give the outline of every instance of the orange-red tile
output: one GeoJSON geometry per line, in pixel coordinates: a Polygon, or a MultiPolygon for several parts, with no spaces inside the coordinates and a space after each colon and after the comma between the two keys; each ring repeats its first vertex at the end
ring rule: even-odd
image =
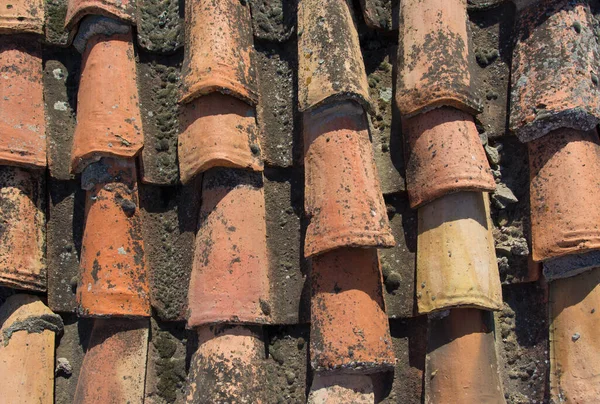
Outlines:
{"type": "Polygon", "coordinates": [[[68,0],[66,17],[65,21],[65,25],[68,29],[72,29],[82,18],[88,15],[100,15],[120,19],[130,23],[134,23],[136,18],[135,1],[129,0],[68,0]]]}
{"type": "Polygon", "coordinates": [[[347,101],[316,109],[304,114],[305,209],[309,222],[306,232],[304,253],[307,257],[341,247],[394,247],[394,238],[391,232],[375,165],[366,116],[361,106],[352,101],[347,101]]]}
{"type": "Polygon", "coordinates": [[[9,297],[0,307],[0,359],[0,402],[4,403],[41,404],[52,404],[54,400],[54,363],[55,333],[62,331],[62,320],[45,306],[37,296],[20,294],[9,297]]]}
{"type": "Polygon", "coordinates": [[[0,34],[29,33],[43,34],[43,29],[45,21],[45,9],[43,0],[8,0],[0,6],[0,34]]]}
{"type": "Polygon", "coordinates": [[[143,403],[149,330],[149,319],[116,319],[95,319],[93,328],[78,379],[74,400],[73,404],[138,403],[143,403]]]}
{"type": "Polygon", "coordinates": [[[83,55],[82,70],[78,93],[77,114],[77,126],[75,131],[71,156],[72,172],[81,172],[87,165],[104,157],[133,157],[140,151],[143,145],[142,124],[138,100],[138,91],[136,79],[136,66],[131,33],[110,36],[96,35],[88,40],[86,49],[83,55]]]}
{"type": "Polygon", "coordinates": [[[188,102],[202,95],[214,92],[219,92],[232,95],[254,105],[258,102],[257,84],[253,64],[253,38],[249,3],[236,0],[195,0],[186,2],[186,32],[185,57],[183,69],[183,89],[182,102],[188,102]]]}
{"type": "Polygon", "coordinates": [[[205,402],[210,403],[254,403],[259,404],[267,402],[265,395],[267,379],[263,367],[266,363],[264,359],[265,348],[260,329],[256,328],[237,326],[223,325],[219,326],[205,326],[198,329],[198,348],[192,358],[186,393],[186,403],[193,403],[205,402]]]}
{"type": "Polygon", "coordinates": [[[493,321],[485,311],[474,309],[454,309],[442,314],[443,318],[430,319],[429,323],[425,378],[425,402],[431,404],[462,403],[474,403],[501,404],[505,403],[498,367],[495,348],[494,335],[492,331],[493,321]]]}
{"type": "Polygon", "coordinates": [[[357,374],[344,374],[334,375],[315,373],[308,399],[308,404],[345,404],[349,403],[356,404],[374,404],[375,398],[373,384],[370,376],[357,374]]]}
{"type": "Polygon", "coordinates": [[[555,129],[567,127],[583,130],[591,130],[600,122],[600,65],[598,61],[598,47],[595,29],[596,24],[587,2],[562,0],[540,2],[520,12],[519,20],[517,24],[517,43],[513,54],[511,76],[511,96],[510,127],[517,135],[521,141],[529,141],[544,135],[555,129]]]}
{"type": "Polygon", "coordinates": [[[404,134],[407,145],[406,181],[411,207],[416,208],[447,194],[460,191],[495,191],[496,185],[478,133],[473,117],[469,114],[451,107],[441,107],[414,117],[404,121],[404,134]]]}
{"type": "Polygon", "coordinates": [[[338,370],[345,372],[371,373],[393,369],[395,361],[388,321],[384,306],[382,291],[382,282],[377,249],[339,249],[312,258],[311,338],[310,343],[310,355],[312,368],[317,371],[338,370]]]}
{"type": "Polygon", "coordinates": [[[47,286],[47,269],[45,259],[45,216],[42,203],[43,191],[37,174],[32,174],[20,168],[3,166],[0,170],[0,284],[14,288],[36,291],[45,291],[47,286]]]}
{"type": "Polygon", "coordinates": [[[227,167],[247,169],[262,171],[263,165],[260,155],[260,147],[258,141],[258,132],[254,108],[243,101],[233,97],[217,93],[213,93],[196,99],[189,103],[182,106],[178,153],[181,182],[186,183],[196,175],[214,167],[227,167]]]}
{"type": "Polygon", "coordinates": [[[41,47],[37,41],[29,42],[19,41],[10,36],[0,38],[0,134],[0,164],[45,168],[46,164],[46,127],[43,97],[41,47]]]}
{"type": "Polygon", "coordinates": [[[482,107],[472,87],[469,65],[470,61],[469,54],[468,18],[466,8],[467,0],[403,0],[400,5],[399,40],[398,54],[399,66],[396,93],[396,102],[403,115],[409,117],[440,106],[451,106],[473,114],[479,111],[482,107]]]}
{"type": "Polygon", "coordinates": [[[370,101],[366,74],[358,36],[347,0],[331,0],[324,2],[317,0],[300,0],[298,7],[298,99],[300,111],[306,111],[325,102],[337,99],[354,99],[360,103],[368,109],[370,101]]]}
{"type": "Polygon", "coordinates": [[[480,192],[462,192],[444,196],[420,208],[418,212],[417,267],[416,295],[419,313],[425,313],[457,307],[474,307],[490,310],[498,310],[502,308],[502,293],[493,236],[488,195],[480,192]]]}
{"type": "Polygon", "coordinates": [[[84,176],[96,177],[95,183],[83,184],[84,188],[89,188],[86,197],[86,213],[80,262],[81,270],[81,278],[77,290],[77,297],[81,316],[150,316],[149,287],[142,235],[141,221],[135,165],[134,160],[104,159],[87,168],[84,176]]]}
{"type": "Polygon", "coordinates": [[[600,249],[600,206],[597,202],[600,197],[600,180],[598,176],[600,169],[600,141],[595,130],[587,132],[570,129],[559,129],[542,138],[529,142],[531,220],[532,254],[534,261],[543,261],[571,254],[581,254],[600,249]]]}
{"type": "Polygon", "coordinates": [[[600,267],[588,272],[565,279],[559,279],[550,283],[549,311],[550,315],[550,356],[551,372],[550,376],[551,398],[558,403],[592,403],[597,401],[600,394],[600,340],[598,333],[600,326],[600,267]]]}
{"type": "Polygon", "coordinates": [[[199,221],[199,229],[196,237],[194,259],[188,295],[188,327],[196,327],[201,325],[218,323],[253,324],[270,322],[272,309],[269,294],[269,271],[266,240],[266,231],[264,193],[261,173],[227,169],[214,169],[203,175],[202,202],[199,221]]]}

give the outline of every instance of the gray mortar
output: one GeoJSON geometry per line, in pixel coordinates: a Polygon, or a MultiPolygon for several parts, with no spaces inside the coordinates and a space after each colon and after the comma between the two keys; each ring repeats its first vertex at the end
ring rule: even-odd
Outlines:
{"type": "Polygon", "coordinates": [[[303,183],[302,174],[289,169],[266,169],[264,183],[266,216],[267,246],[269,252],[270,276],[273,315],[275,322],[282,324],[290,324],[309,321],[310,313],[309,305],[310,297],[308,287],[306,268],[306,264],[301,252],[301,219],[303,207],[303,200],[302,187],[303,183]]]}
{"type": "Polygon", "coordinates": [[[503,381],[505,396],[509,404],[531,403],[532,402],[545,403],[549,402],[547,384],[549,370],[547,310],[545,301],[543,288],[534,283],[516,285],[508,285],[503,288],[504,309],[495,315],[496,331],[496,342],[500,351],[499,366],[503,381]]]}
{"type": "Polygon", "coordinates": [[[283,42],[289,39],[295,31],[297,0],[250,0],[251,11],[254,36],[261,39],[278,42],[283,42]]]}
{"type": "Polygon", "coordinates": [[[88,39],[93,36],[101,34],[108,36],[116,34],[125,34],[129,32],[131,28],[130,25],[115,19],[107,17],[95,15],[84,17],[81,21],[78,28],[77,33],[73,41],[73,45],[77,51],[83,54],[86,48],[88,39]]]}
{"type": "Polygon", "coordinates": [[[152,306],[156,311],[158,318],[165,320],[184,320],[187,309],[187,294],[193,258],[194,242],[199,204],[199,188],[193,180],[189,185],[182,187],[161,187],[141,184],[139,188],[140,201],[143,217],[142,226],[146,257],[150,280],[150,293],[152,306]]]}
{"type": "Polygon", "coordinates": [[[178,101],[181,82],[181,66],[183,58],[182,51],[168,57],[154,56],[143,52],[139,52],[138,75],[138,84],[142,119],[144,130],[144,147],[142,151],[141,166],[142,182],[160,185],[176,185],[179,181],[177,158],[177,139],[179,131],[179,106],[178,101]]]}
{"type": "Polygon", "coordinates": [[[47,226],[48,304],[51,310],[58,312],[74,312],[76,308],[76,287],[79,276],[79,261],[84,224],[85,192],[81,190],[76,180],[66,181],[60,181],[50,178],[49,187],[49,220],[47,226]]]}
{"type": "Polygon", "coordinates": [[[69,34],[64,28],[67,10],[67,0],[45,0],[46,8],[45,14],[46,16],[45,26],[46,42],[52,45],[63,46],[68,46],[69,34]]]}
{"type": "Polygon", "coordinates": [[[596,250],[580,254],[572,254],[548,260],[543,263],[543,274],[548,282],[557,279],[565,278],[577,275],[593,268],[600,266],[600,251],[596,250]]]}
{"type": "Polygon", "coordinates": [[[414,298],[415,294],[415,270],[417,235],[417,211],[410,209],[406,194],[398,194],[385,197],[389,220],[397,244],[394,248],[380,250],[380,259],[384,282],[384,295],[387,313],[390,318],[411,317],[415,314],[414,298]]]}
{"type": "Polygon", "coordinates": [[[183,1],[177,0],[137,0],[137,8],[138,12],[137,19],[138,42],[140,46],[149,51],[160,53],[171,53],[183,46],[184,38],[183,18],[184,12],[183,1]]]}
{"type": "Polygon", "coordinates": [[[288,42],[285,47],[280,45],[256,42],[256,58],[260,98],[257,108],[257,120],[259,128],[261,146],[266,165],[289,167],[294,163],[294,157],[298,158],[301,153],[302,143],[297,111],[297,92],[295,87],[296,45],[288,42]]]}
{"type": "Polygon", "coordinates": [[[267,402],[271,404],[304,404],[306,400],[306,392],[310,382],[307,372],[310,367],[307,360],[309,341],[309,326],[295,325],[297,326],[280,326],[266,327],[268,358],[266,362],[267,384],[266,388],[268,398],[267,402]]]}
{"type": "MultiPolygon", "coordinates": [[[[61,334],[64,327],[62,319],[58,314],[43,314],[39,316],[31,317],[13,323],[9,326],[2,329],[3,344],[5,346],[9,345],[11,337],[15,332],[26,331],[29,333],[41,333],[45,330],[49,330],[57,334],[61,334]]],[[[6,318],[0,318],[0,324],[5,323],[6,318]]]]}
{"type": "Polygon", "coordinates": [[[76,122],[75,116],[77,92],[79,81],[81,56],[71,48],[66,49],[47,48],[43,49],[44,62],[43,82],[46,119],[46,126],[47,146],[50,174],[54,178],[61,180],[68,180],[73,177],[70,172],[70,154],[76,122]]]}

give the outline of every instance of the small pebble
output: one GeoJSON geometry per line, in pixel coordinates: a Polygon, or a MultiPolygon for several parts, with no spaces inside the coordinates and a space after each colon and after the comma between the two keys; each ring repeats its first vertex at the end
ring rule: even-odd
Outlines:
{"type": "Polygon", "coordinates": [[[572,335],[572,341],[575,342],[581,338],[579,337],[581,337],[579,333],[576,333],[572,335]]]}

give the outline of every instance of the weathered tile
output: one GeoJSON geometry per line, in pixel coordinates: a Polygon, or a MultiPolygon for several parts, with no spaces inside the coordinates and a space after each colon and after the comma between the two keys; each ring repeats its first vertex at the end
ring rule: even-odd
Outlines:
{"type": "Polygon", "coordinates": [[[184,11],[179,8],[184,3],[177,0],[136,0],[137,14],[137,37],[139,45],[150,52],[170,53],[182,47],[184,39],[184,24],[182,16],[184,11]]]}
{"type": "Polygon", "coordinates": [[[79,375],[77,387],[73,403],[80,404],[93,402],[104,403],[143,403],[144,394],[149,328],[149,319],[112,319],[95,319],[88,346],[79,375]]]}
{"type": "Polygon", "coordinates": [[[369,404],[374,402],[373,382],[369,376],[357,374],[337,374],[333,375],[316,373],[313,380],[307,403],[310,404],[342,404],[346,403],[365,404],[369,404]]]}
{"type": "Polygon", "coordinates": [[[216,2],[209,0],[199,0],[186,2],[186,35],[185,58],[183,68],[183,89],[182,102],[188,102],[197,97],[216,91],[235,96],[253,105],[258,101],[255,72],[253,64],[253,39],[249,3],[236,0],[227,0],[216,2]]]}
{"type": "Polygon", "coordinates": [[[345,372],[372,373],[390,370],[395,363],[387,316],[385,312],[382,291],[382,282],[377,249],[338,249],[313,258],[311,273],[312,287],[311,310],[311,365],[316,372],[335,370],[345,372]]]}
{"type": "Polygon", "coordinates": [[[22,166],[42,169],[46,167],[46,127],[43,95],[41,46],[35,38],[24,37],[2,36],[0,40],[0,128],[2,135],[0,139],[0,163],[5,164],[22,166]]]}
{"type": "Polygon", "coordinates": [[[200,181],[193,181],[189,185],[181,187],[163,187],[144,185],[140,186],[140,207],[143,211],[142,233],[145,244],[146,260],[149,275],[151,304],[158,318],[165,320],[185,320],[187,309],[188,290],[194,250],[194,240],[200,203],[199,199],[200,181]]]}
{"type": "Polygon", "coordinates": [[[398,60],[399,64],[396,91],[396,102],[403,115],[407,117],[442,106],[450,106],[474,114],[481,110],[481,103],[472,85],[470,69],[471,55],[469,47],[468,18],[466,8],[466,0],[403,0],[400,9],[398,60]]]}
{"type": "Polygon", "coordinates": [[[296,23],[296,12],[298,0],[250,0],[254,36],[260,39],[277,42],[284,42],[288,40],[295,31],[296,23]]]}
{"type": "Polygon", "coordinates": [[[271,294],[274,322],[280,324],[293,324],[309,321],[310,313],[310,292],[307,280],[307,267],[302,252],[301,220],[303,205],[302,182],[301,173],[295,170],[271,169],[265,169],[264,187],[266,219],[266,230],[270,272],[271,294]]]}
{"type": "Polygon", "coordinates": [[[68,6],[65,21],[65,26],[71,31],[85,16],[94,15],[102,15],[122,20],[129,23],[134,23],[135,19],[135,0],[68,0],[68,6]]]}
{"type": "Polygon", "coordinates": [[[343,100],[354,99],[367,109],[371,109],[366,75],[358,37],[350,6],[347,0],[334,0],[324,3],[318,0],[300,0],[298,8],[298,85],[299,111],[305,111],[333,100],[343,100]]]}
{"type": "Polygon", "coordinates": [[[237,98],[219,93],[214,93],[197,98],[182,106],[180,120],[181,126],[178,141],[178,157],[182,183],[186,183],[196,175],[214,167],[226,167],[262,171],[263,167],[258,139],[255,111],[254,107],[237,98]]]}
{"type": "Polygon", "coordinates": [[[48,185],[49,203],[49,210],[47,228],[48,297],[48,305],[54,312],[73,312],[77,309],[76,290],[79,279],[79,261],[81,250],[81,244],[83,232],[85,207],[85,191],[80,189],[79,181],[58,181],[50,178],[48,185]]]}
{"type": "Polygon", "coordinates": [[[11,2],[0,8],[0,34],[31,33],[42,34],[45,20],[45,9],[43,0],[11,0],[11,2]]]}
{"type": "Polygon", "coordinates": [[[104,159],[87,167],[82,176],[82,188],[86,189],[86,213],[80,260],[81,271],[77,292],[78,311],[82,317],[114,316],[150,316],[149,280],[145,258],[141,224],[142,217],[140,212],[135,162],[130,160],[104,159]]]}
{"type": "Polygon", "coordinates": [[[600,121],[599,52],[594,20],[587,1],[575,1],[560,0],[539,2],[521,11],[518,17],[516,32],[516,44],[513,56],[511,75],[511,95],[510,128],[524,142],[533,140],[561,127],[567,127],[585,131],[593,129],[600,121]]]}
{"type": "Polygon", "coordinates": [[[45,197],[44,193],[45,183],[44,178],[19,168],[7,166],[0,166],[0,217],[2,222],[0,236],[0,284],[12,288],[36,291],[47,291],[47,270],[45,252],[45,197]]]}
{"type": "Polygon", "coordinates": [[[143,135],[136,81],[136,70],[131,33],[117,34],[111,36],[95,35],[88,40],[83,58],[77,105],[77,125],[75,131],[71,156],[71,168],[73,172],[81,172],[87,165],[104,157],[132,157],[138,154],[143,146],[143,135]]]}
{"type": "Polygon", "coordinates": [[[188,328],[217,323],[256,324],[271,322],[274,309],[271,299],[269,287],[269,265],[266,238],[265,205],[262,173],[228,169],[214,169],[204,174],[202,188],[202,201],[195,244],[194,258],[188,296],[188,328]]]}
{"type": "Polygon", "coordinates": [[[499,310],[502,306],[502,295],[492,233],[488,194],[477,192],[461,192],[444,196],[418,210],[417,279],[416,294],[418,309],[420,314],[463,306],[480,308],[486,310],[499,310]]]}
{"type": "Polygon", "coordinates": [[[416,208],[451,193],[463,191],[495,191],[496,185],[473,119],[471,115],[451,107],[440,107],[404,121],[404,133],[407,145],[407,159],[406,170],[407,188],[411,207],[416,208]]]}
{"type": "Polygon", "coordinates": [[[369,139],[368,126],[365,114],[361,106],[352,101],[346,101],[310,111],[304,114],[305,185],[305,209],[309,222],[306,233],[304,253],[307,257],[341,247],[392,247],[394,243],[386,213],[373,156],[373,150],[369,139]]]}

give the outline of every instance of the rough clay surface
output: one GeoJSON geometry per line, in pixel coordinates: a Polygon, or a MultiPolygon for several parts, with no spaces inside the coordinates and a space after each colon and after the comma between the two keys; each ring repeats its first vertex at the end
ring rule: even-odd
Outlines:
{"type": "Polygon", "coordinates": [[[166,53],[170,53],[183,46],[184,27],[183,24],[183,6],[183,2],[178,0],[137,0],[137,8],[138,12],[137,19],[138,42],[140,46],[151,52],[166,53]]]}

